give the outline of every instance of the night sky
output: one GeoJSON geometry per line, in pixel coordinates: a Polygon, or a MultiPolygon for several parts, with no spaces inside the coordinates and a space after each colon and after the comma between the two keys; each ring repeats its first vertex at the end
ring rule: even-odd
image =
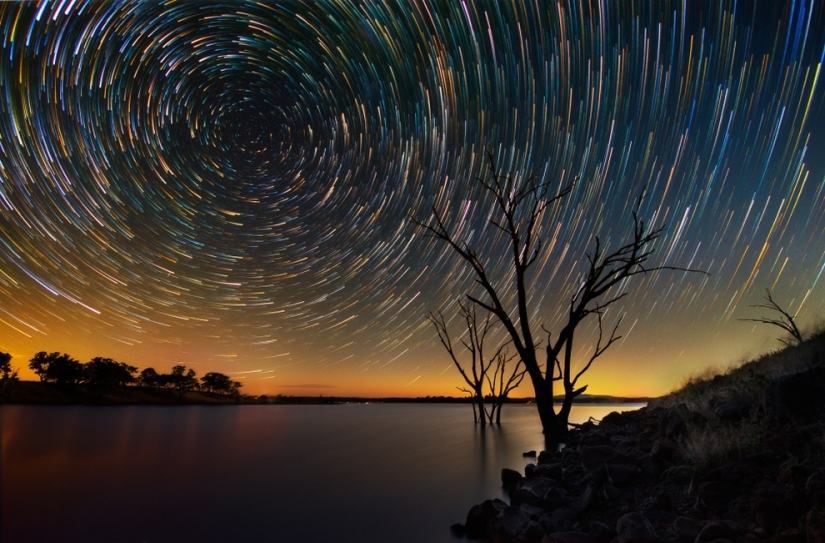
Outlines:
{"type": "Polygon", "coordinates": [[[706,366],[725,367],[779,346],[777,328],[740,320],[757,316],[766,287],[809,330],[825,316],[825,84],[821,70],[825,48],[825,9],[822,2],[473,1],[87,2],[66,1],[0,5],[0,350],[13,353],[12,365],[24,368],[37,350],[68,352],[82,362],[99,355],[164,372],[179,362],[199,372],[221,371],[243,381],[245,392],[321,395],[408,396],[456,394],[460,380],[425,316],[432,309],[453,315],[461,294],[477,291],[470,274],[447,249],[412,226],[406,215],[426,219],[433,204],[483,254],[498,281],[508,280],[504,246],[487,222],[492,209],[473,177],[482,171],[487,147],[503,170],[565,185],[579,177],[571,195],[549,209],[541,221],[545,252],[532,270],[534,322],[557,328],[596,234],[612,247],[628,238],[636,198],[646,189],[640,217],[668,228],[656,247],[653,263],[704,269],[710,275],[664,272],[629,283],[630,294],[606,314],[608,323],[623,315],[621,339],[588,374],[593,393],[661,394],[706,366]]]}

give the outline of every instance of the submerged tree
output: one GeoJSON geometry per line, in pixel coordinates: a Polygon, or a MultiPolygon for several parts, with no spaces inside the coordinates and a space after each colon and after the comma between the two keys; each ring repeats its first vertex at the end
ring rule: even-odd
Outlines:
{"type": "Polygon", "coordinates": [[[442,344],[469,388],[457,387],[461,391],[468,393],[472,399],[474,422],[485,424],[489,422],[500,422],[501,407],[510,391],[520,383],[524,375],[520,362],[514,367],[505,381],[506,364],[514,357],[508,356],[503,346],[499,346],[491,357],[485,357],[485,344],[491,329],[492,320],[490,314],[480,323],[477,318],[475,306],[459,301],[459,313],[464,322],[466,328],[460,341],[466,352],[470,362],[462,365],[461,358],[463,353],[458,351],[450,335],[446,320],[441,312],[430,313],[428,318],[436,330],[442,344]],[[491,408],[488,412],[485,406],[485,396],[491,399],[491,408]]]}
{"type": "Polygon", "coordinates": [[[757,322],[776,326],[788,333],[791,337],[790,339],[782,338],[778,340],[787,346],[797,345],[803,341],[802,335],[795,321],[796,316],[792,315],[780,306],[773,300],[770,289],[766,289],[765,303],[752,306],[753,307],[766,309],[780,315],[775,318],[765,317],[740,319],[746,321],[757,322]]]}
{"type": "Polygon", "coordinates": [[[475,177],[494,206],[488,225],[507,239],[508,251],[496,257],[510,264],[510,272],[503,280],[493,277],[490,270],[496,267],[479,253],[479,248],[462,239],[458,228],[448,225],[444,213],[433,207],[430,220],[425,222],[413,217],[411,221],[434,238],[443,242],[471,269],[482,294],[466,293],[467,299],[492,314],[504,328],[530,378],[543,431],[551,439],[558,439],[567,433],[570,410],[574,399],[586,391],[587,385],[579,385],[580,378],[606,350],[620,338],[617,334],[619,322],[605,335],[603,317],[608,308],[627,294],[628,280],[635,276],[667,269],[689,271],[682,268],[649,265],[654,243],[662,234],[663,228],[652,228],[638,217],[638,203],[633,213],[633,233],[627,241],[613,250],[605,249],[596,236],[592,252],[586,254],[589,266],[578,279],[579,284],[568,303],[566,321],[556,335],[531,320],[530,297],[533,293],[528,270],[541,257],[546,257],[538,231],[542,217],[548,206],[561,200],[571,192],[572,184],[552,192],[552,183],[538,180],[537,176],[521,177],[501,174],[496,168],[492,154],[488,152],[488,163],[482,175],[475,177]],[[578,372],[574,366],[574,341],[579,325],[592,318],[597,319],[598,337],[584,366],[578,372]],[[561,381],[563,400],[558,413],[554,407],[554,384],[561,381]],[[546,334],[544,363],[538,358],[542,342],[536,340],[538,325],[546,334]]]}

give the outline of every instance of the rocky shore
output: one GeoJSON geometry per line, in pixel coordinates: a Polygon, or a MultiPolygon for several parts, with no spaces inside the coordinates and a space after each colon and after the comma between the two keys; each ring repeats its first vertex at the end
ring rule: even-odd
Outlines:
{"type": "Polygon", "coordinates": [[[611,413],[598,423],[589,423],[571,433],[568,443],[561,450],[524,454],[534,460],[521,471],[502,469],[502,484],[510,500],[490,499],[471,508],[464,523],[452,526],[453,533],[475,540],[502,542],[583,543],[604,542],[632,543],[825,542],[825,369],[820,364],[823,341],[814,347],[816,367],[767,379],[775,365],[765,362],[700,384],[701,393],[689,389],[636,411],[611,413]]]}

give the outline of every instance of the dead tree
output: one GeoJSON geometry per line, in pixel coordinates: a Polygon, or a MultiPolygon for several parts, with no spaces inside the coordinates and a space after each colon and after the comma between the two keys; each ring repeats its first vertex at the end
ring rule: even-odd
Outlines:
{"type": "Polygon", "coordinates": [[[778,338],[784,345],[789,346],[797,345],[803,341],[802,335],[795,321],[796,316],[793,316],[777,304],[772,298],[770,289],[766,289],[765,303],[751,306],[752,307],[760,308],[769,310],[779,314],[777,318],[766,317],[741,319],[739,320],[746,321],[757,322],[777,326],[792,336],[790,339],[778,338]]]}
{"type": "Polygon", "coordinates": [[[449,332],[446,320],[441,312],[429,313],[428,320],[432,323],[438,334],[439,339],[469,388],[457,387],[460,391],[468,393],[472,399],[474,422],[484,424],[488,421],[492,422],[492,413],[487,412],[484,402],[484,387],[490,369],[501,350],[499,349],[494,356],[485,359],[484,353],[485,341],[491,330],[491,320],[490,315],[479,323],[474,306],[469,306],[463,302],[459,302],[459,312],[466,326],[466,330],[463,335],[467,339],[461,339],[460,343],[468,353],[469,364],[462,365],[460,353],[456,349],[449,332]]]}
{"type": "Polygon", "coordinates": [[[543,430],[549,440],[559,439],[568,432],[568,419],[573,400],[587,389],[587,385],[578,386],[580,378],[617,339],[618,322],[605,338],[602,321],[606,309],[625,296],[629,278],[668,269],[690,271],[682,268],[649,265],[654,243],[662,234],[664,228],[650,228],[637,216],[638,204],[633,214],[634,229],[631,239],[612,251],[607,251],[596,237],[594,251],[588,254],[589,265],[569,303],[566,323],[554,338],[548,330],[545,348],[546,360],[542,363],[539,359],[540,341],[535,340],[536,326],[530,319],[530,296],[532,291],[527,272],[542,253],[542,244],[538,231],[542,217],[548,206],[561,200],[571,192],[572,184],[553,192],[551,184],[531,176],[518,181],[514,176],[501,174],[496,168],[492,154],[488,152],[488,163],[483,175],[475,177],[492,201],[495,210],[490,221],[490,226],[504,235],[508,242],[509,254],[498,255],[498,259],[507,259],[512,267],[511,282],[496,279],[488,273],[489,264],[479,253],[477,248],[462,240],[455,229],[447,224],[444,213],[433,207],[430,219],[426,222],[412,217],[411,222],[434,238],[443,242],[471,269],[482,295],[467,293],[467,298],[496,317],[505,330],[531,381],[543,430]],[[590,318],[598,318],[599,336],[590,358],[581,370],[574,370],[573,351],[575,334],[579,326],[590,318]],[[561,381],[564,396],[558,413],[554,407],[554,383],[561,381]]]}
{"type": "Polygon", "coordinates": [[[496,424],[500,424],[501,412],[503,406],[506,402],[510,392],[519,386],[524,378],[526,371],[523,367],[521,360],[517,359],[515,355],[511,355],[505,350],[500,349],[496,354],[493,374],[492,378],[487,372],[488,387],[492,400],[492,408],[490,414],[490,422],[495,421],[496,424]],[[516,364],[514,368],[507,374],[508,365],[514,359],[516,359],[516,364]]]}

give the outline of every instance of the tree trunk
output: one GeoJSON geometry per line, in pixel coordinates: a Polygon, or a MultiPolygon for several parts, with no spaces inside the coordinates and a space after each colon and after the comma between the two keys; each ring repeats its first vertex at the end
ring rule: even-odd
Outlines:
{"type": "Polygon", "coordinates": [[[484,426],[487,422],[487,414],[485,410],[483,396],[477,396],[476,399],[477,407],[478,405],[479,417],[478,422],[484,426]]]}
{"type": "Polygon", "coordinates": [[[542,425],[542,430],[546,439],[553,440],[561,440],[567,433],[567,419],[561,420],[554,410],[552,382],[543,381],[540,383],[534,383],[534,387],[536,395],[536,404],[542,425]]]}

